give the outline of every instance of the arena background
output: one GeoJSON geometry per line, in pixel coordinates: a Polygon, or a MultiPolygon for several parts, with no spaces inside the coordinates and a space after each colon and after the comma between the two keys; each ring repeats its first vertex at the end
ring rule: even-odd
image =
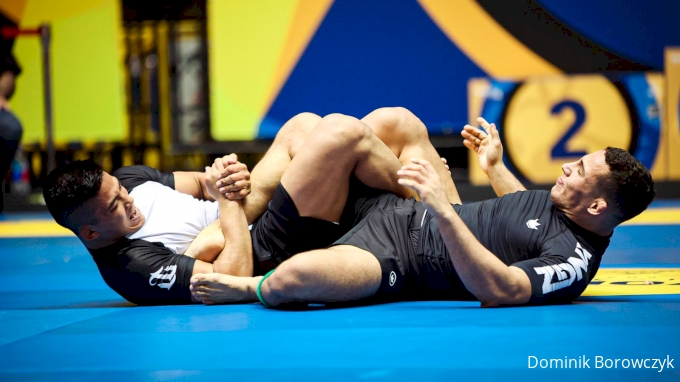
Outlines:
{"type": "Polygon", "coordinates": [[[364,114],[379,106],[407,106],[423,119],[439,152],[447,158],[464,202],[494,196],[485,178],[458,135],[463,125],[481,114],[499,126],[509,167],[532,188],[548,188],[560,172],[558,164],[607,145],[623,146],[635,154],[654,174],[658,197],[645,212],[616,229],[599,270],[581,297],[569,305],[483,309],[474,301],[419,301],[334,309],[317,306],[297,312],[266,309],[260,304],[137,307],[127,302],[106,285],[88,251],[70,231],[57,225],[40,202],[40,187],[50,158],[45,125],[41,38],[27,35],[3,41],[4,53],[12,51],[24,69],[11,105],[25,127],[22,152],[15,158],[0,220],[0,381],[345,381],[349,380],[424,381],[531,381],[535,380],[680,381],[680,368],[631,367],[632,360],[680,359],[680,47],[679,0],[389,0],[144,0],[0,0],[0,31],[32,30],[45,22],[51,29],[51,79],[56,162],[93,157],[108,170],[141,162],[167,170],[200,168],[214,156],[234,151],[252,167],[284,121],[299,112],[364,114]],[[552,369],[552,360],[568,361],[568,368],[552,369]],[[588,368],[570,365],[576,360],[591,360],[588,368]],[[604,357],[609,363],[597,368],[596,357],[604,357]]]}
{"type": "MultiPolygon", "coordinates": [[[[55,142],[58,162],[89,157],[98,160],[108,170],[137,162],[166,169],[198,169],[213,156],[235,151],[252,166],[287,119],[304,110],[324,115],[335,111],[361,117],[379,106],[405,106],[424,121],[439,152],[448,158],[465,199],[490,196],[489,189],[467,188],[467,184],[484,185],[487,181],[463,146],[459,134],[463,126],[481,114],[500,127],[506,150],[506,162],[521,179],[539,185],[553,183],[563,162],[608,145],[626,147],[649,167],[660,186],[661,196],[680,196],[680,125],[678,121],[680,90],[680,47],[680,25],[667,19],[680,8],[676,1],[626,0],[622,6],[605,0],[541,1],[437,0],[370,2],[356,0],[218,1],[190,0],[173,2],[116,0],[0,0],[2,25],[30,29],[47,22],[52,28],[51,55],[55,142]]],[[[12,106],[24,125],[23,158],[15,167],[14,182],[29,181],[33,190],[38,189],[47,169],[40,40],[29,35],[5,42],[23,67],[12,106]]]]}

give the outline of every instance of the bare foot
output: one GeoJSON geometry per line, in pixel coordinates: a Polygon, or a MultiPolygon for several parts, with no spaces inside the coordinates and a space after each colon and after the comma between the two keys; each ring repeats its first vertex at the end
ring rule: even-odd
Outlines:
{"type": "Polygon", "coordinates": [[[243,302],[252,302],[257,301],[256,288],[259,277],[240,277],[215,273],[197,274],[191,278],[190,290],[194,299],[200,301],[205,304],[219,304],[243,302]]]}

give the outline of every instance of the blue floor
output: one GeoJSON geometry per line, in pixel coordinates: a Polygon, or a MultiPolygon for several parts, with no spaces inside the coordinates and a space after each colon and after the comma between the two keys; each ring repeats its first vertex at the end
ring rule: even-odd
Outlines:
{"type": "MultiPolygon", "coordinates": [[[[319,309],[301,312],[283,312],[265,309],[261,305],[133,307],[105,286],[88,254],[75,238],[33,238],[29,239],[0,239],[0,381],[60,380],[67,381],[113,381],[276,380],[383,380],[387,381],[472,380],[541,380],[545,379],[630,380],[647,381],[680,379],[680,295],[662,295],[583,297],[573,304],[560,306],[481,309],[476,302],[419,302],[341,309],[319,309]],[[566,358],[586,360],[588,368],[554,369],[529,368],[531,362],[566,358]],[[677,359],[669,369],[648,361],[649,369],[624,368],[621,360],[617,368],[602,368],[617,359],[663,359],[677,359]]],[[[680,226],[620,226],[603,261],[603,267],[680,267],[680,226]]],[[[25,219],[27,215],[4,215],[1,220],[25,219]]]]}

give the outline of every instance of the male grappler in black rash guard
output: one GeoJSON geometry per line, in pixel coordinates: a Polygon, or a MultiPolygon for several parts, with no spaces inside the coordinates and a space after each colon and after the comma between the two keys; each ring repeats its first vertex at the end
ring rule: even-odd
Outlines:
{"type": "Polygon", "coordinates": [[[302,303],[373,302],[407,300],[458,299],[477,299],[485,306],[556,303],[570,301],[579,296],[594,276],[615,227],[645,210],[654,197],[653,182],[647,169],[626,151],[613,148],[598,151],[562,166],[563,173],[550,191],[526,191],[503,165],[501,145],[496,128],[479,119],[486,133],[471,126],[465,126],[466,147],[474,149],[500,198],[453,207],[446,198],[440,177],[427,160],[415,158],[399,170],[399,183],[417,191],[423,201],[407,200],[388,194],[380,196],[369,202],[373,207],[359,224],[328,249],[299,254],[284,262],[270,276],[250,278],[231,277],[222,275],[197,275],[191,280],[195,298],[215,302],[260,300],[265,306],[285,307],[302,303]]]}
{"type": "Polygon", "coordinates": [[[239,276],[261,275],[296,253],[330,245],[352,226],[356,216],[361,216],[368,195],[394,192],[405,197],[416,195],[413,191],[398,184],[396,171],[413,156],[424,156],[435,162],[439,172],[446,178],[447,199],[459,203],[455,187],[428,138],[426,128],[418,118],[404,108],[381,108],[360,119],[336,114],[322,117],[309,113],[299,114],[284,125],[266,154],[250,175],[253,192],[242,200],[230,200],[219,193],[238,194],[247,186],[231,178],[238,164],[227,157],[218,160],[204,173],[163,173],[145,166],[134,166],[121,169],[109,175],[93,162],[75,162],[50,173],[45,189],[45,200],[52,215],[59,224],[72,230],[90,251],[106,283],[127,300],[139,304],[170,304],[192,302],[189,286],[191,275],[215,272],[239,276]],[[212,263],[183,255],[187,249],[187,238],[195,237],[217,217],[218,211],[223,248],[212,263]],[[350,181],[352,177],[379,191],[367,190],[367,194],[350,192],[350,181]],[[196,199],[217,200],[216,204],[196,199]]]}

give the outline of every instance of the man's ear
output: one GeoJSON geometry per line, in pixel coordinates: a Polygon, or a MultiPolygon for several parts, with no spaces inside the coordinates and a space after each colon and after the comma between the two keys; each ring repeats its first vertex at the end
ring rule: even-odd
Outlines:
{"type": "Polygon", "coordinates": [[[94,230],[92,226],[90,225],[86,225],[82,227],[81,227],[79,231],[79,237],[84,240],[94,240],[98,238],[99,236],[99,232],[94,230]]]}
{"type": "Polygon", "coordinates": [[[607,201],[602,198],[598,198],[592,202],[588,208],[588,212],[593,215],[600,215],[604,213],[607,209],[608,207],[607,201]]]}

